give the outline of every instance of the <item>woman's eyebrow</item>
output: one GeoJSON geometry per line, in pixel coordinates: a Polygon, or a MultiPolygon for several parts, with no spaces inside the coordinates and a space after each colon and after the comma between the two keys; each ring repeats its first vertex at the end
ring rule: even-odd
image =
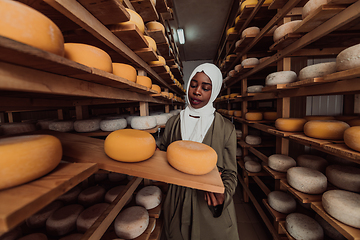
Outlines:
{"type": "Polygon", "coordinates": [[[201,84],[206,84],[212,86],[212,83],[208,83],[204,82],[201,84]]]}

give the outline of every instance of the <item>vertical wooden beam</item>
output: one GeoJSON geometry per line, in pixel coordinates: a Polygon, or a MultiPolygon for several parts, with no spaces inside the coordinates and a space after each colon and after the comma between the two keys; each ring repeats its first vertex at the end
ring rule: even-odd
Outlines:
{"type": "Polygon", "coordinates": [[[64,114],[63,109],[58,109],[57,111],[58,119],[60,120],[64,120],[64,114]]]}
{"type": "Polygon", "coordinates": [[[355,114],[359,114],[360,112],[360,94],[355,94],[354,101],[354,112],[355,114]]]}
{"type": "Polygon", "coordinates": [[[8,112],[7,115],[8,115],[8,119],[9,123],[13,123],[14,121],[14,119],[13,112],[8,112]]]}
{"type": "MultiPolygon", "coordinates": [[[[227,102],[227,110],[231,110],[231,105],[229,99],[227,102]]],[[[227,94],[230,95],[231,93],[231,88],[227,88],[227,94]]]]}
{"type": "Polygon", "coordinates": [[[140,116],[149,116],[149,106],[148,102],[141,102],[139,103],[140,107],[140,116]]]}
{"type": "Polygon", "coordinates": [[[5,116],[4,112],[0,112],[0,123],[5,123],[5,116]]]}
{"type": "Polygon", "coordinates": [[[76,114],[76,119],[79,120],[85,119],[89,118],[88,107],[87,105],[78,105],[80,106],[75,106],[76,114]]]}
{"type": "Polygon", "coordinates": [[[343,98],[343,115],[350,115],[354,114],[355,110],[355,96],[354,94],[350,94],[348,95],[344,95],[343,98]]]}

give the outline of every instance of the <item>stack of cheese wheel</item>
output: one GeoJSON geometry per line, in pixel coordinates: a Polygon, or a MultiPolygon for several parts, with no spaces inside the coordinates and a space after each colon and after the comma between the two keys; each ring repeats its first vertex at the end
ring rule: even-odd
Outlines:
{"type": "Polygon", "coordinates": [[[272,208],[277,211],[281,213],[288,214],[296,211],[296,202],[294,198],[289,194],[285,192],[279,191],[273,191],[269,193],[267,197],[268,203],[270,206],[272,208]]]}
{"type": "Polygon", "coordinates": [[[121,77],[126,79],[132,82],[136,82],[137,74],[136,69],[132,66],[127,64],[119,63],[112,63],[113,73],[114,74],[121,77]]]}
{"type": "Polygon", "coordinates": [[[285,223],[286,229],[291,236],[295,239],[305,239],[322,240],[324,237],[324,233],[322,228],[318,222],[312,218],[304,214],[300,213],[291,213],[286,217],[286,221],[285,223]]]}
{"type": "Polygon", "coordinates": [[[104,150],[107,155],[111,158],[115,160],[126,162],[137,162],[145,160],[149,158],[154,154],[156,147],[155,138],[149,133],[144,131],[133,129],[123,129],[112,132],[108,135],[105,140],[104,145],[104,150]]]}
{"type": "Polygon", "coordinates": [[[255,37],[256,36],[260,33],[260,29],[257,27],[248,27],[250,28],[246,28],[245,31],[244,29],[241,35],[242,38],[249,36],[255,37]]]}
{"type": "Polygon", "coordinates": [[[22,3],[14,1],[0,1],[0,35],[7,38],[32,46],[57,55],[64,56],[64,39],[60,30],[51,20],[41,13],[22,3]],[[19,17],[21,16],[27,16],[25,17],[19,17]]]}
{"type": "Polygon", "coordinates": [[[295,166],[296,166],[296,162],[292,157],[282,154],[274,154],[268,157],[268,166],[272,169],[279,172],[287,172],[288,170],[289,169],[295,166]]]}
{"type": "Polygon", "coordinates": [[[335,186],[341,189],[356,192],[360,192],[360,169],[355,167],[342,165],[331,165],[326,168],[326,178],[327,176],[329,182],[331,183],[335,186]]]}
{"type": "Polygon", "coordinates": [[[346,122],[334,120],[312,120],[307,122],[306,122],[304,126],[304,134],[310,137],[321,139],[342,140],[344,135],[345,130],[349,128],[350,127],[346,122]]]}
{"type": "Polygon", "coordinates": [[[360,126],[354,126],[345,130],[344,135],[344,141],[347,146],[352,149],[360,152],[360,126]]]}
{"type": "Polygon", "coordinates": [[[157,47],[156,43],[154,39],[148,36],[144,35],[144,37],[148,43],[150,48],[155,52],[157,51],[157,47]]]}
{"type": "Polygon", "coordinates": [[[337,55],[336,60],[336,70],[338,71],[342,71],[350,69],[359,67],[360,65],[360,58],[358,57],[360,54],[360,44],[358,44],[344,50],[337,55]]]}
{"type": "Polygon", "coordinates": [[[245,119],[251,121],[259,121],[263,119],[263,115],[262,112],[249,112],[245,113],[245,119]]]}
{"type": "Polygon", "coordinates": [[[101,215],[109,206],[109,204],[107,203],[99,203],[94,205],[93,205],[83,211],[78,217],[76,223],[77,228],[78,232],[86,232],[95,222],[101,215]]]}
{"type": "Polygon", "coordinates": [[[244,60],[241,62],[242,67],[254,66],[259,64],[259,60],[256,58],[248,58],[244,60]]]}
{"type": "Polygon", "coordinates": [[[252,86],[248,86],[247,88],[247,92],[250,93],[257,93],[262,92],[263,86],[261,85],[254,85],[252,86]]]}
{"type": "Polygon", "coordinates": [[[136,26],[139,30],[141,34],[144,34],[145,30],[145,25],[143,20],[141,16],[136,12],[128,8],[126,8],[127,11],[130,15],[130,19],[129,21],[116,24],[116,25],[121,27],[123,26],[127,26],[133,24],[137,25],[136,26]]]}
{"type": "Polygon", "coordinates": [[[115,131],[121,129],[123,129],[127,127],[127,120],[119,116],[120,117],[108,119],[104,119],[100,121],[100,129],[103,131],[115,131]]]}
{"type": "Polygon", "coordinates": [[[275,121],[277,118],[277,112],[264,112],[263,115],[264,120],[275,121]]]}
{"type": "Polygon", "coordinates": [[[29,228],[34,229],[45,227],[46,222],[47,220],[55,211],[64,206],[63,202],[59,201],[60,200],[55,200],[33,215],[26,219],[26,223],[29,228]]]}
{"type": "Polygon", "coordinates": [[[164,57],[160,56],[158,56],[158,60],[154,61],[151,61],[147,63],[150,65],[159,65],[164,66],[166,65],[166,61],[164,57]]]}
{"type": "Polygon", "coordinates": [[[91,132],[96,131],[100,129],[100,125],[101,119],[97,118],[96,119],[92,119],[76,120],[74,123],[74,130],[77,132],[91,132]]]}
{"type": "Polygon", "coordinates": [[[146,186],[144,187],[138,191],[135,198],[136,202],[137,205],[142,206],[147,209],[147,210],[152,209],[160,205],[162,197],[162,193],[160,188],[156,186],[146,186]]]}
{"type": "Polygon", "coordinates": [[[283,131],[292,132],[304,131],[303,130],[304,126],[306,122],[306,120],[302,118],[278,118],[277,120],[276,118],[275,125],[276,129],[283,131]]]}
{"type": "Polygon", "coordinates": [[[0,174],[2,178],[0,182],[0,190],[20,185],[36,179],[43,176],[51,171],[59,164],[62,157],[62,149],[61,142],[56,137],[49,135],[30,135],[28,136],[21,136],[4,138],[0,139],[0,150],[1,154],[0,163],[0,174]]]}
{"type": "Polygon", "coordinates": [[[285,36],[290,33],[293,33],[294,29],[301,24],[302,20],[295,20],[282,24],[281,26],[277,27],[273,34],[273,39],[275,43],[285,36]]]}
{"type": "Polygon", "coordinates": [[[316,170],[308,168],[302,167],[293,167],[287,170],[287,180],[290,186],[291,186],[297,190],[308,194],[322,194],[325,190],[326,192],[327,184],[327,177],[322,173],[316,170]]]}
{"type": "Polygon", "coordinates": [[[322,77],[328,74],[330,74],[336,72],[336,62],[325,62],[327,63],[322,63],[311,65],[301,69],[299,73],[299,80],[303,80],[307,79],[314,78],[322,77]]]}
{"type": "Polygon", "coordinates": [[[155,21],[151,21],[147,23],[146,22],[146,27],[148,31],[150,31],[161,30],[165,35],[165,27],[159,22],[155,21]]]}
{"type": "Polygon", "coordinates": [[[122,210],[116,218],[114,223],[114,227],[116,234],[119,238],[128,239],[133,239],[141,235],[147,228],[149,224],[149,216],[148,212],[144,207],[140,206],[132,206],[122,210]]]}
{"type": "Polygon", "coordinates": [[[203,175],[208,173],[214,169],[216,165],[217,161],[217,154],[214,149],[209,146],[202,143],[192,141],[184,140],[178,140],[170,144],[167,149],[167,159],[170,165],[176,169],[182,172],[194,175],[203,175]]]}
{"type": "Polygon", "coordinates": [[[302,19],[304,19],[312,13],[322,5],[326,4],[329,2],[326,0],[309,0],[304,6],[302,10],[302,19]]]}
{"type": "Polygon", "coordinates": [[[146,76],[137,76],[136,81],[136,83],[146,87],[149,88],[153,87],[152,86],[152,82],[150,78],[146,76]]]}
{"type": "Polygon", "coordinates": [[[275,72],[268,75],[265,80],[265,85],[270,86],[276,85],[279,84],[285,84],[289,83],[294,82],[297,80],[297,74],[293,71],[282,71],[278,72],[275,72]]]}
{"type": "Polygon", "coordinates": [[[111,58],[106,52],[99,48],[90,45],[79,43],[66,43],[64,44],[65,52],[65,58],[66,58],[84,65],[102,70],[108,72],[112,73],[113,71],[112,66],[112,62],[111,58]]]}
{"type": "Polygon", "coordinates": [[[328,164],[327,160],[319,156],[313,155],[309,155],[305,154],[303,155],[299,155],[296,160],[297,164],[297,166],[310,168],[321,172],[325,172],[326,166],[327,168],[328,164]]]}
{"type": "Polygon", "coordinates": [[[105,188],[97,185],[96,186],[92,186],[85,189],[78,195],[78,203],[86,207],[99,203],[104,201],[104,197],[106,192],[105,188]]]}
{"type": "Polygon", "coordinates": [[[49,129],[54,131],[65,132],[69,132],[74,130],[74,121],[56,121],[49,124],[49,129]]]}
{"type": "Polygon", "coordinates": [[[157,126],[157,122],[155,117],[153,116],[136,116],[138,117],[134,117],[131,121],[131,127],[134,129],[144,130],[149,129],[155,128],[157,126]]]}

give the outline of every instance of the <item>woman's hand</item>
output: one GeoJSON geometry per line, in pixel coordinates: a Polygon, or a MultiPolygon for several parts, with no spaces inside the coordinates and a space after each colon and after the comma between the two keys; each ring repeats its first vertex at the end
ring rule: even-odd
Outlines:
{"type": "Polygon", "coordinates": [[[205,192],[205,196],[204,194],[205,200],[209,206],[214,206],[214,207],[218,205],[222,205],[224,202],[225,198],[225,194],[223,193],[217,193],[209,192],[205,192]]]}

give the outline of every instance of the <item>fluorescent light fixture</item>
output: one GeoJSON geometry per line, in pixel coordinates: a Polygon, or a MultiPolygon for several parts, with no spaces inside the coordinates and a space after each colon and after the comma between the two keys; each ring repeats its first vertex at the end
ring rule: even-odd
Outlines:
{"type": "Polygon", "coordinates": [[[177,32],[179,41],[180,44],[184,44],[185,42],[184,30],[180,28],[178,30],[177,28],[177,32]]]}

